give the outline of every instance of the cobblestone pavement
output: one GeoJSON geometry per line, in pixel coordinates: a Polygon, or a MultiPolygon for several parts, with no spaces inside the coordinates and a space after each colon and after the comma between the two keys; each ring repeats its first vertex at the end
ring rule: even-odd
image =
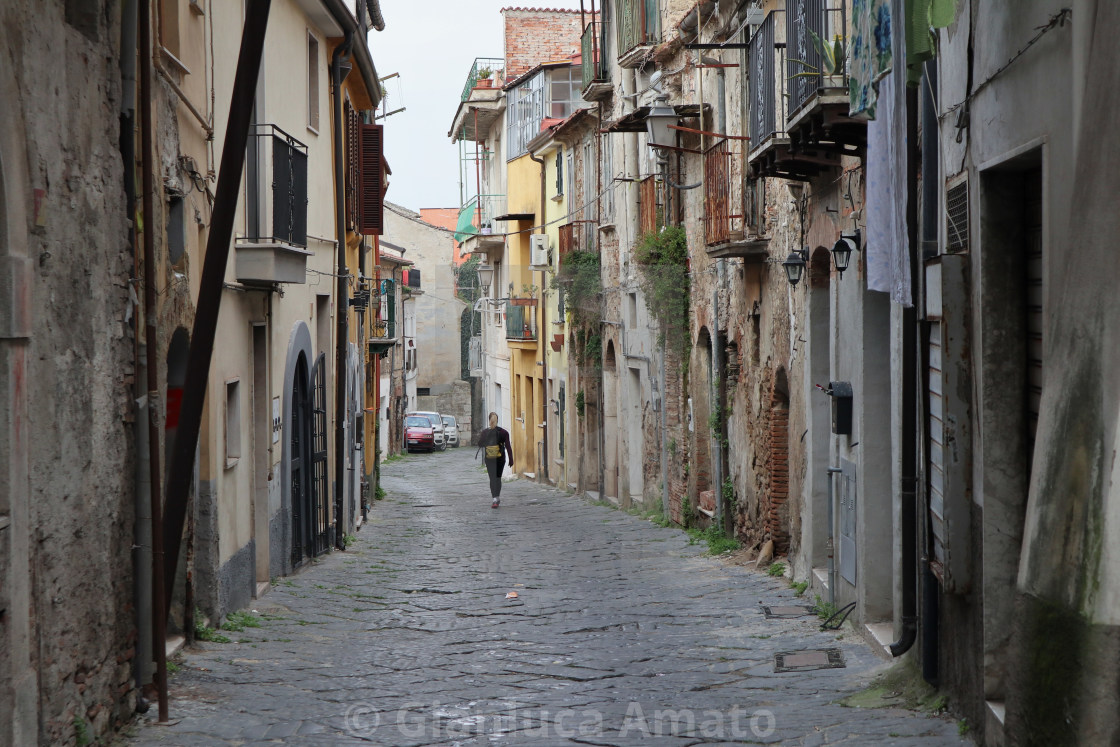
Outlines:
{"type": "Polygon", "coordinates": [[[834,745],[943,745],[964,743],[955,721],[895,708],[854,709],[835,701],[864,687],[885,665],[854,632],[820,632],[818,618],[766,619],[761,606],[804,604],[783,580],[704,555],[703,545],[689,545],[687,534],[529,482],[506,483],[499,510],[491,510],[485,472],[472,460],[474,449],[463,448],[442,454],[415,456],[385,466],[383,484],[389,496],[377,504],[350,551],[332,554],[277,586],[254,605],[262,626],[228,633],[231,643],[202,643],[188,653],[170,684],[172,726],[153,725],[154,707],[126,741],[136,745],[518,745],[749,744],[834,745]],[[838,648],[846,667],[777,673],[775,653],[838,648]]]}

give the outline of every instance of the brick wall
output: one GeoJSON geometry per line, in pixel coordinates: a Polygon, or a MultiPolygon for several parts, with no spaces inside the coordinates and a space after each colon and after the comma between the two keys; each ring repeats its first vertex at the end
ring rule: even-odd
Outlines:
{"type": "Polygon", "coordinates": [[[767,492],[765,521],[767,530],[775,546],[775,555],[788,552],[790,536],[788,526],[789,468],[789,453],[788,436],[789,414],[788,403],[783,395],[776,391],[771,395],[769,431],[769,484],[767,492]]]}
{"type": "MultiPolygon", "coordinates": [[[[583,29],[581,25],[581,13],[577,10],[507,8],[502,11],[505,25],[504,40],[505,74],[507,80],[512,80],[539,64],[566,59],[580,52],[580,41],[583,29]]],[[[584,17],[589,23],[592,16],[588,12],[584,17]]]]}

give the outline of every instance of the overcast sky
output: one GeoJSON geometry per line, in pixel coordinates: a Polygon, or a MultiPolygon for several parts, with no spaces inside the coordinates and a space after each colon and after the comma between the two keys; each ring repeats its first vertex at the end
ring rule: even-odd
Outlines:
{"type": "Polygon", "coordinates": [[[458,146],[452,144],[448,134],[468,74],[475,57],[503,57],[503,28],[500,10],[504,7],[580,8],[580,0],[545,0],[541,3],[492,0],[381,0],[380,6],[386,25],[384,32],[371,32],[368,39],[372,57],[380,77],[399,72],[400,77],[385,81],[389,111],[405,106],[407,110],[383,119],[386,155],[392,172],[387,200],[411,209],[461,206],[458,179],[458,146]]]}

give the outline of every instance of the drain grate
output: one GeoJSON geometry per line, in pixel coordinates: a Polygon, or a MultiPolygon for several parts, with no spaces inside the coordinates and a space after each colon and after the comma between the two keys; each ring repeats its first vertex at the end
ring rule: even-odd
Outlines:
{"type": "Polygon", "coordinates": [[[763,605],[762,609],[767,619],[777,619],[793,618],[807,616],[814,614],[814,608],[810,606],[767,606],[763,605]]]}
{"type": "Polygon", "coordinates": [[[846,666],[844,662],[842,652],[838,649],[825,649],[789,652],[780,652],[775,654],[775,672],[798,672],[832,668],[842,668],[846,666]]]}

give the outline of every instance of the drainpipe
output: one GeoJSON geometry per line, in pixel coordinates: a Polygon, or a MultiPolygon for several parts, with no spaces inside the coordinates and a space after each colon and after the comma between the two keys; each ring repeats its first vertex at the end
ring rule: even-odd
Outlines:
{"type": "MultiPolygon", "coordinates": [[[[918,424],[917,419],[918,395],[918,358],[917,313],[921,260],[918,244],[918,160],[926,155],[914,152],[918,132],[917,89],[907,87],[906,93],[906,141],[909,145],[907,156],[907,216],[908,248],[911,278],[912,304],[902,310],[902,421],[900,430],[901,450],[901,511],[902,599],[902,634],[900,639],[889,646],[892,656],[899,657],[910,649],[917,638],[918,534],[919,517],[917,493],[918,424]]],[[[922,168],[923,200],[938,178],[937,170],[922,168]]],[[[923,675],[926,665],[923,650],[923,675]]],[[[923,145],[930,144],[927,138],[923,145]]]]}
{"type": "MultiPolygon", "coordinates": [[[[923,241],[920,256],[924,258],[926,246],[937,248],[939,220],[940,179],[938,168],[928,166],[940,163],[937,111],[930,91],[938,85],[935,61],[927,61],[924,66],[925,79],[920,89],[923,93],[921,105],[922,129],[922,192],[923,204],[922,235],[923,241]]],[[[920,623],[923,678],[935,685],[939,680],[938,664],[939,656],[939,587],[923,551],[920,569],[920,623]]],[[[927,358],[929,347],[929,325],[924,323],[920,326],[922,359],[927,358]]],[[[912,267],[912,283],[924,282],[924,274],[912,267]]],[[[922,531],[922,550],[929,546],[922,531]]],[[[924,411],[924,397],[918,397],[917,401],[924,411]]],[[[923,440],[928,432],[924,427],[919,427],[923,440]]],[[[923,412],[919,423],[924,423],[927,415],[923,412]]],[[[923,369],[923,374],[928,375],[928,364],[923,369]]],[[[921,521],[920,527],[925,530],[928,525],[921,521]]],[[[922,298],[926,297],[923,288],[922,298]]]]}
{"type": "MultiPolygon", "coordinates": [[[[143,391],[139,383],[145,372],[145,357],[141,351],[139,330],[133,329],[135,380],[132,397],[137,404],[134,430],[136,454],[134,509],[134,603],[138,635],[137,646],[138,654],[133,661],[134,684],[139,692],[151,676],[152,650],[152,601],[153,579],[152,575],[150,505],[147,431],[142,425],[148,418],[147,404],[142,405],[143,391]]],[[[137,0],[125,0],[121,12],[121,55],[120,66],[122,89],[119,147],[125,172],[124,185],[127,215],[134,221],[136,201],[135,163],[136,159],[135,135],[138,40],[137,0]]],[[[129,241],[134,263],[132,280],[137,283],[140,276],[140,259],[137,250],[137,230],[134,222],[129,231],[129,241]]],[[[146,712],[148,705],[141,695],[136,710],[146,712]]],[[[140,320],[134,309],[134,324],[140,320]]]]}
{"type": "Polygon", "coordinates": [[[159,719],[163,723],[168,722],[168,706],[166,652],[166,592],[171,584],[165,582],[161,479],[162,471],[160,431],[161,415],[158,369],[157,303],[155,246],[154,175],[152,104],[152,54],[150,1],[141,2],[138,21],[140,73],[141,188],[142,212],[145,221],[143,235],[145,355],[148,446],[149,487],[152,545],[152,649],[155,656],[159,719]]]}
{"type": "Polygon", "coordinates": [[[334,153],[337,252],[336,263],[336,321],[335,426],[335,484],[334,497],[335,519],[335,547],[340,550],[345,549],[344,503],[346,444],[345,432],[348,330],[349,305],[348,300],[347,233],[345,203],[345,182],[342,128],[343,102],[342,82],[344,77],[341,69],[342,57],[350,53],[353,43],[353,31],[348,29],[343,42],[333,52],[331,66],[333,89],[333,109],[332,142],[334,153]]]}
{"type": "MultiPolygon", "coordinates": [[[[166,589],[173,589],[190,487],[193,480],[195,459],[215,337],[243,169],[256,85],[259,75],[271,0],[249,0],[232,92],[230,111],[222,152],[213,210],[201,274],[198,301],[191,337],[178,431],[168,477],[166,503],[167,515],[162,534],[168,558],[163,568],[166,589]]],[[[140,29],[142,36],[141,49],[145,49],[150,30],[148,2],[143,2],[140,29]]],[[[162,614],[166,616],[170,597],[168,593],[162,602],[162,614]]],[[[152,465],[152,475],[159,475],[156,466],[152,465]]],[[[142,52],[141,61],[151,53],[142,52]]]]}
{"type": "MultiPolygon", "coordinates": [[[[540,460],[537,470],[537,483],[544,481],[548,479],[548,440],[547,417],[548,405],[547,398],[547,370],[544,338],[547,332],[547,308],[544,297],[546,270],[541,270],[541,277],[540,326],[538,330],[538,347],[540,351],[542,374],[543,426],[542,431],[543,457],[539,456],[540,460]]],[[[544,159],[530,152],[529,158],[540,165],[540,213],[541,217],[540,226],[540,235],[546,235],[547,218],[546,213],[546,165],[544,159]]]]}

